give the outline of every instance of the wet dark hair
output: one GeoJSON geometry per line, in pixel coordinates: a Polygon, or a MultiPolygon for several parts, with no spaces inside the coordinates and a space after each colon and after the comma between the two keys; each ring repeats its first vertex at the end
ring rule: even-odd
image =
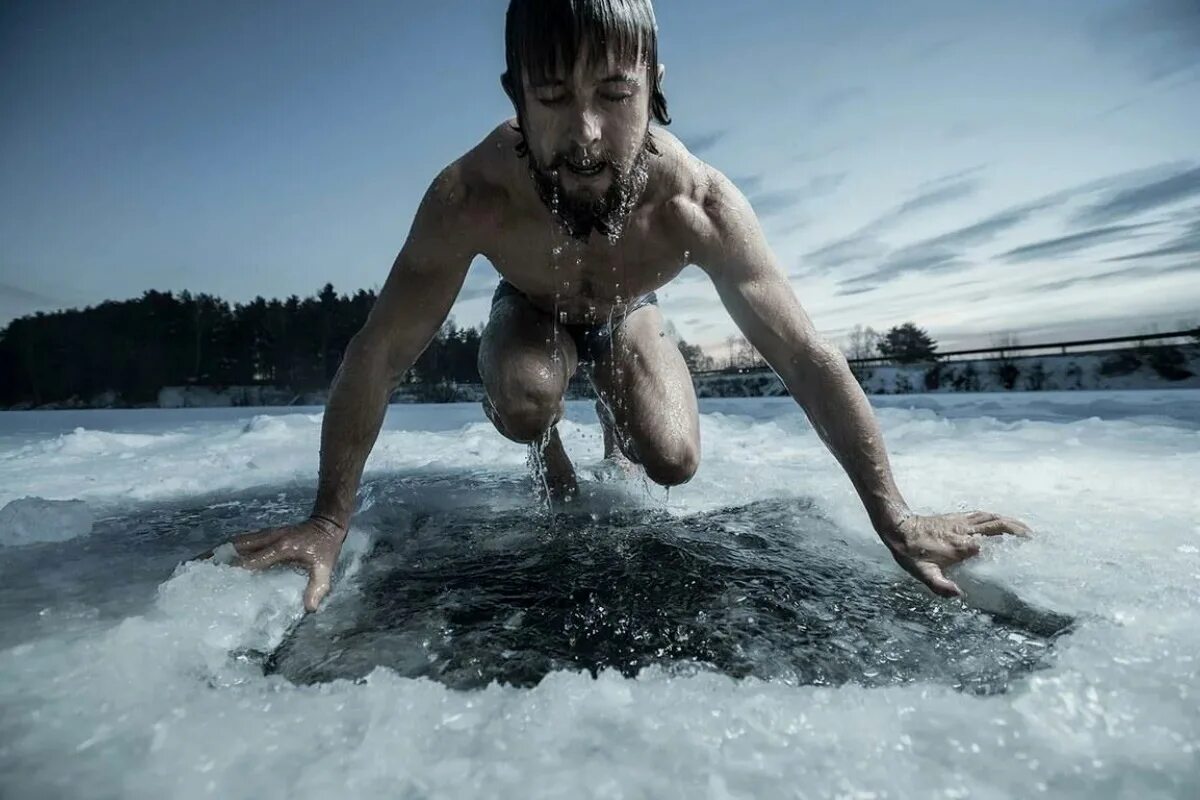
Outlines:
{"type": "MultiPolygon", "coordinates": [[[[506,71],[502,76],[502,84],[516,107],[518,120],[517,131],[521,133],[525,109],[522,75],[526,72],[532,80],[541,80],[573,67],[585,42],[591,54],[610,53],[619,58],[636,58],[640,51],[648,66],[651,116],[661,124],[668,126],[671,122],[658,76],[657,27],[651,0],[511,0],[506,16],[506,71]]],[[[519,156],[525,156],[529,150],[523,135],[516,149],[519,156]]],[[[647,148],[657,155],[653,140],[648,137],[647,148]]]]}

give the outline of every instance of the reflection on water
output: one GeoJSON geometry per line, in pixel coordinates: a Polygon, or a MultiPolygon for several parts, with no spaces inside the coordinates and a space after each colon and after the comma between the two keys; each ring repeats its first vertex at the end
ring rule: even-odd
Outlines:
{"type": "Polygon", "coordinates": [[[530,687],[551,671],[614,668],[629,676],[654,663],[674,672],[710,668],[738,678],[752,676],[805,684],[836,685],[851,682],[870,686],[933,680],[979,695],[1004,691],[1012,679],[1046,664],[1052,639],[1069,629],[1072,619],[1032,608],[997,586],[973,586],[971,607],[935,598],[880,557],[868,557],[844,541],[838,529],[803,499],[769,501],[683,518],[594,497],[551,519],[531,507],[480,505],[479,485],[418,479],[378,485],[368,521],[381,532],[357,576],[334,592],[320,613],[305,617],[265,663],[266,670],[303,684],[363,676],[379,665],[409,677],[427,677],[459,689],[482,687],[493,681],[530,687]]]}

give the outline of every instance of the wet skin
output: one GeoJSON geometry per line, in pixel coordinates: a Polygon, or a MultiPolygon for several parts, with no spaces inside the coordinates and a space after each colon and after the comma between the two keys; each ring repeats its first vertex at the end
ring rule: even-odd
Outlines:
{"type": "MultiPolygon", "coordinates": [[[[546,83],[505,88],[524,93],[523,129],[530,156],[519,157],[516,118],[504,122],[437,176],[421,201],[412,229],[364,326],[349,344],[332,387],[323,423],[319,488],[312,518],[297,525],[246,534],[232,541],[245,565],[256,569],[291,562],[311,576],[304,605],[314,611],[330,588],[329,577],[353,512],[356,490],[392,391],[445,320],[474,258],[482,255],[523,294],[496,303],[481,344],[480,369],[488,396],[484,411],[504,436],[531,445],[546,465],[552,493],[570,494],[576,478],[553,426],[562,418],[566,383],[577,368],[578,354],[561,324],[596,323],[623,309],[633,298],[665,286],[689,263],[706,271],[734,322],[774,369],[849,477],[884,545],[903,568],[939,595],[960,594],[943,569],[979,553],[979,536],[1031,532],[1018,520],[986,512],[916,515],[908,508],[893,479],[880,430],[865,396],[840,351],[818,334],[770,249],[750,203],[723,174],[694,156],[667,130],[650,127],[646,72],[636,64],[591,63],[584,54],[571,73],[546,83]],[[548,170],[561,192],[577,200],[604,197],[618,171],[631,169],[649,130],[660,154],[648,157],[644,184],[616,236],[574,236],[540,196],[527,157],[548,170]]],[[[699,463],[700,445],[696,398],[682,355],[664,334],[659,308],[645,305],[629,314],[614,334],[613,347],[589,372],[600,398],[609,452],[639,463],[651,479],[668,486],[690,480],[699,463]]]]}

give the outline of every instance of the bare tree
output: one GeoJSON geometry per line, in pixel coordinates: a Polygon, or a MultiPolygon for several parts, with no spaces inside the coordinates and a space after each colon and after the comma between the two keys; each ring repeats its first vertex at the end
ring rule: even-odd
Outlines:
{"type": "Polygon", "coordinates": [[[1020,345],[1019,337],[1015,333],[1009,332],[997,335],[992,338],[992,346],[998,351],[1001,358],[1004,358],[1009,350],[1020,345]]]}
{"type": "Polygon", "coordinates": [[[878,345],[882,336],[869,326],[864,328],[861,324],[856,324],[853,329],[848,335],[844,353],[849,360],[861,360],[873,358],[878,356],[878,345]]]}

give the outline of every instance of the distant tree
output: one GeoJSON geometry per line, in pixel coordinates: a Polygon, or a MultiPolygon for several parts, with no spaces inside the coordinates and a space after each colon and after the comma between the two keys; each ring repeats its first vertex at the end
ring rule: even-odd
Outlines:
{"type": "Polygon", "coordinates": [[[1008,332],[1003,334],[993,337],[992,342],[993,347],[997,350],[1002,358],[1006,357],[1009,350],[1020,345],[1019,337],[1015,333],[1008,332]]]}
{"type": "Polygon", "coordinates": [[[755,348],[743,334],[727,337],[727,343],[730,349],[730,366],[745,369],[756,368],[765,366],[765,361],[755,348]]]}
{"type": "Polygon", "coordinates": [[[889,330],[879,343],[878,350],[882,356],[900,364],[914,363],[934,360],[938,357],[936,353],[937,344],[926,332],[910,321],[889,330]]]}
{"type": "Polygon", "coordinates": [[[1038,360],[1025,377],[1025,384],[1027,389],[1033,391],[1040,391],[1045,388],[1047,381],[1047,375],[1042,363],[1038,360]]]}
{"type": "Polygon", "coordinates": [[[869,326],[864,328],[861,324],[856,324],[852,330],[847,336],[846,344],[843,351],[848,360],[863,360],[877,357],[881,335],[869,326]]]}
{"type": "Polygon", "coordinates": [[[923,380],[924,386],[927,391],[933,391],[938,390],[941,386],[944,377],[943,370],[945,365],[941,362],[936,362],[928,368],[923,375],[923,380]]]}
{"type": "Polygon", "coordinates": [[[684,339],[679,339],[678,346],[690,372],[701,372],[713,369],[713,359],[706,354],[700,346],[687,343],[684,339]]]}
{"type": "Polygon", "coordinates": [[[1010,349],[1019,345],[1019,341],[1016,335],[1012,333],[1007,333],[993,338],[993,345],[997,350],[998,356],[993,365],[993,374],[1003,387],[1007,390],[1014,389],[1020,376],[1020,370],[1010,354],[1010,349]]]}

